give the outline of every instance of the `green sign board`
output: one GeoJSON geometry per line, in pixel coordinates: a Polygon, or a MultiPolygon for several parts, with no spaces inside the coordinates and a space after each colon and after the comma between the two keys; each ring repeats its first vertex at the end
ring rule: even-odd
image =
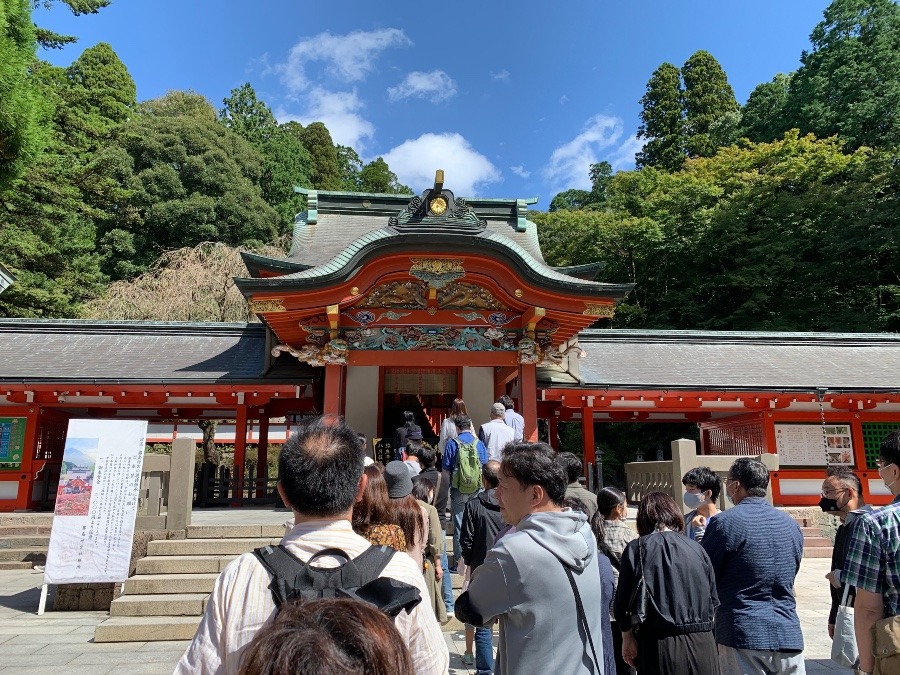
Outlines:
{"type": "Polygon", "coordinates": [[[26,418],[8,418],[0,417],[0,470],[20,470],[25,442],[26,418]]]}

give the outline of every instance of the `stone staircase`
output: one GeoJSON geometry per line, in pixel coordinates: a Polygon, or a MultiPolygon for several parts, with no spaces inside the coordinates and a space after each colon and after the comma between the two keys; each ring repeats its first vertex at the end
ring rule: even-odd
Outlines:
{"type": "Polygon", "coordinates": [[[815,524],[811,519],[797,516],[793,516],[800,526],[804,538],[803,557],[808,558],[831,558],[833,549],[833,542],[827,537],[824,534],[821,526],[815,524]]]}
{"type": "Polygon", "coordinates": [[[108,619],[96,627],[94,641],[103,642],[188,640],[192,638],[203,614],[208,596],[220,571],[237,556],[260,546],[279,543],[284,533],[282,525],[234,525],[230,526],[193,526],[188,528],[186,538],[178,540],[155,540],[148,543],[148,555],[137,562],[136,574],[125,582],[123,594],[112,602],[108,619]]]}
{"type": "Polygon", "coordinates": [[[35,565],[43,565],[46,560],[53,515],[52,513],[27,513],[19,514],[12,513],[0,515],[0,569],[30,569],[35,565]]]}

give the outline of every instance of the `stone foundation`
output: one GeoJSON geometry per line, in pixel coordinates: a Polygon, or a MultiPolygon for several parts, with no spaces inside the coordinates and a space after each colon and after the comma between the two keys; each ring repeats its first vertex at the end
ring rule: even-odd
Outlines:
{"type": "MultiPolygon", "coordinates": [[[[64,584],[56,587],[53,605],[53,611],[108,611],[112,600],[121,595],[121,584],[105,583],[89,583],[85,584],[64,584]]],[[[183,539],[187,536],[185,530],[141,530],[134,533],[132,552],[128,576],[134,575],[136,568],[137,561],[146,556],[149,542],[156,540],[183,539]]]]}

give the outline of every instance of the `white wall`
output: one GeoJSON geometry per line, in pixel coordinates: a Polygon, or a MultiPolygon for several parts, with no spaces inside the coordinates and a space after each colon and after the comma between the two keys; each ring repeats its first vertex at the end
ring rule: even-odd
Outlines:
{"type": "Polygon", "coordinates": [[[473,422],[473,430],[477,433],[480,426],[489,420],[491,406],[494,401],[494,367],[462,367],[462,397],[466,404],[467,410],[473,422]]]}
{"type": "Polygon", "coordinates": [[[367,440],[367,451],[369,455],[373,455],[372,440],[377,431],[378,402],[381,395],[379,388],[379,368],[375,366],[348,366],[346,382],[345,422],[358,432],[365,433],[367,440]]]}

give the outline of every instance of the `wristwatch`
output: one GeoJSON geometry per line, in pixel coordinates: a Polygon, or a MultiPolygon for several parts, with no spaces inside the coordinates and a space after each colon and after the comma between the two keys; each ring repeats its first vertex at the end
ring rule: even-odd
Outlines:
{"type": "Polygon", "coordinates": [[[873,675],[873,672],[870,671],[866,671],[858,667],[854,670],[854,675],[873,675]]]}

